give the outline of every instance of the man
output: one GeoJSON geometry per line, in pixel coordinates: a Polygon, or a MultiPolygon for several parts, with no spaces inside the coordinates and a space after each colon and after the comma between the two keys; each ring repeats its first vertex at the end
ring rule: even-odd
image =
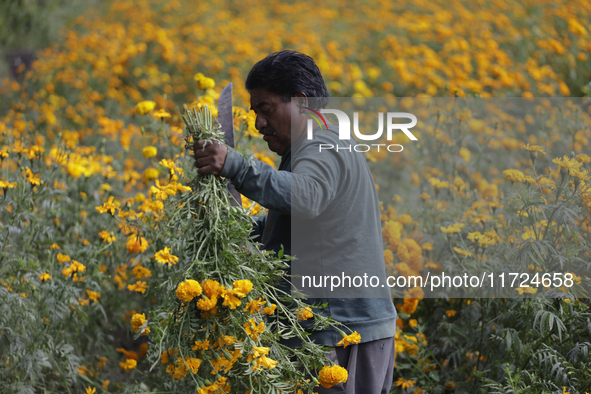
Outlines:
{"type": "MultiPolygon", "coordinates": [[[[322,273],[376,272],[385,281],[385,272],[379,208],[375,186],[363,155],[355,152],[318,152],[318,142],[351,145],[355,141],[339,141],[336,129],[332,124],[327,130],[315,129],[313,141],[305,137],[311,109],[317,111],[329,104],[329,95],[319,70],[312,58],[294,51],[281,51],[268,56],[253,67],[246,81],[246,87],[250,94],[251,109],[257,114],[255,125],[272,151],[282,157],[278,172],[264,162],[249,160],[224,144],[209,144],[204,148],[204,140],[197,141],[194,147],[196,163],[200,174],[213,174],[227,177],[238,191],[269,209],[269,214],[258,221],[256,230],[265,249],[278,251],[283,247],[286,254],[294,254],[296,258],[292,265],[299,264],[322,273]]],[[[318,393],[387,394],[392,384],[396,312],[386,287],[378,297],[367,297],[349,284],[348,295],[339,294],[337,299],[327,286],[314,289],[311,301],[328,304],[322,312],[361,335],[361,343],[344,348],[336,346],[342,337],[333,329],[312,332],[310,339],[333,349],[328,355],[331,360],[349,371],[348,383],[335,385],[331,389],[319,388],[318,393]]]]}

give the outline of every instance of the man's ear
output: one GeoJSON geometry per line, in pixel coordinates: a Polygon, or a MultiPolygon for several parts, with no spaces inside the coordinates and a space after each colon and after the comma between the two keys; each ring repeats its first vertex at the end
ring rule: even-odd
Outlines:
{"type": "Polygon", "coordinates": [[[298,107],[299,112],[300,114],[304,112],[305,107],[308,107],[308,100],[306,94],[302,92],[298,92],[293,96],[297,98],[296,100],[298,107]]]}

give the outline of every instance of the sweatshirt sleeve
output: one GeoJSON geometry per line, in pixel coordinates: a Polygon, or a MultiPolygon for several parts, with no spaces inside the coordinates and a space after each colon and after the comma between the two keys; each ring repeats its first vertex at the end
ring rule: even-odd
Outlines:
{"type": "Polygon", "coordinates": [[[286,214],[291,214],[291,173],[287,171],[277,171],[271,166],[261,161],[251,158],[246,158],[240,153],[229,147],[225,163],[220,175],[229,179],[239,192],[250,199],[255,201],[267,208],[273,210],[286,214]]]}
{"type": "Polygon", "coordinates": [[[229,147],[224,167],[220,175],[228,178],[238,191],[250,199],[258,202],[266,208],[304,219],[312,219],[320,215],[333,201],[337,197],[342,178],[346,176],[345,163],[348,155],[333,151],[317,152],[318,144],[305,143],[299,145],[297,149],[292,149],[291,166],[292,171],[275,170],[272,166],[252,158],[245,158],[242,154],[229,147]]]}

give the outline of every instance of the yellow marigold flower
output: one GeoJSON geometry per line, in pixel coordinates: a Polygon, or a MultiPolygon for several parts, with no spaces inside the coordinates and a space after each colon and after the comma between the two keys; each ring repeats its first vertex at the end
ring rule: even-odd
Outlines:
{"type": "Polygon", "coordinates": [[[236,338],[234,336],[222,335],[220,339],[218,340],[219,344],[219,346],[222,346],[222,343],[227,346],[231,346],[232,345],[236,342],[236,338]]]}
{"type": "Polygon", "coordinates": [[[276,305],[272,303],[270,307],[265,307],[262,312],[264,314],[270,315],[274,313],[276,309],[276,305]]]}
{"type": "Polygon", "coordinates": [[[102,297],[101,296],[100,292],[95,292],[87,289],[86,292],[89,298],[90,299],[95,302],[98,303],[98,298],[102,297]]]}
{"type": "Polygon", "coordinates": [[[503,170],[503,175],[504,179],[509,181],[512,182],[522,182],[525,180],[525,176],[521,171],[514,169],[503,170]]]}
{"type": "Polygon", "coordinates": [[[206,77],[201,73],[197,73],[194,77],[196,84],[197,89],[203,90],[212,89],[215,87],[215,81],[211,78],[206,77]]]}
{"type": "Polygon", "coordinates": [[[453,310],[447,310],[445,313],[448,317],[452,317],[456,315],[457,313],[457,311],[453,310]]]}
{"type": "Polygon", "coordinates": [[[430,183],[437,189],[448,188],[449,186],[449,182],[447,181],[442,181],[436,178],[432,178],[434,177],[428,179],[429,183],[430,183]]]}
{"type": "Polygon", "coordinates": [[[134,198],[135,201],[139,203],[142,203],[145,199],[146,198],[144,194],[142,193],[137,193],[134,198]]]}
{"type": "Polygon", "coordinates": [[[136,105],[136,112],[141,115],[147,114],[153,111],[156,106],[156,102],[152,101],[142,101],[136,105]]]}
{"type": "Polygon", "coordinates": [[[583,165],[579,162],[574,159],[572,159],[565,155],[562,159],[560,158],[556,158],[552,160],[552,161],[560,166],[560,168],[569,169],[577,169],[583,165]]]}
{"type": "Polygon", "coordinates": [[[26,181],[27,181],[33,185],[40,185],[41,180],[38,174],[34,174],[28,167],[25,172],[26,172],[26,181]]]}
{"type": "Polygon", "coordinates": [[[127,249],[129,253],[140,253],[144,252],[147,248],[148,244],[147,240],[143,237],[141,237],[136,234],[133,234],[128,237],[127,242],[127,249]]]}
{"type": "Polygon", "coordinates": [[[408,224],[412,223],[412,218],[411,216],[407,214],[403,214],[396,218],[397,221],[404,225],[408,225],[408,224]]]}
{"type": "Polygon", "coordinates": [[[156,185],[151,187],[150,190],[150,194],[154,196],[156,199],[161,200],[166,200],[170,194],[171,197],[172,196],[176,194],[176,185],[174,184],[170,184],[163,186],[161,186],[159,180],[156,180],[155,183],[156,185]]]}
{"type": "Polygon", "coordinates": [[[443,232],[449,235],[454,233],[458,233],[461,232],[461,228],[465,225],[462,223],[455,223],[455,224],[445,227],[441,226],[440,229],[443,232]]]}
{"type": "Polygon", "coordinates": [[[171,115],[163,109],[160,109],[152,113],[153,116],[157,118],[162,118],[160,119],[167,117],[165,118],[171,117],[171,115]]]}
{"type": "Polygon", "coordinates": [[[244,323],[243,327],[244,327],[247,333],[253,340],[258,341],[258,336],[264,332],[265,328],[264,322],[261,321],[258,325],[252,317],[248,322],[244,323]]]}
{"type": "Polygon", "coordinates": [[[459,156],[463,158],[466,163],[467,163],[470,161],[471,155],[471,151],[464,147],[461,147],[459,152],[459,156]]]}
{"type": "Polygon", "coordinates": [[[542,154],[546,154],[544,149],[541,146],[537,145],[530,146],[529,144],[525,145],[524,144],[523,148],[531,152],[536,152],[534,153],[541,152],[542,154]]]}
{"type": "Polygon", "coordinates": [[[320,385],[326,388],[330,388],[336,384],[347,381],[348,377],[348,373],[346,369],[342,367],[337,365],[330,366],[325,366],[320,370],[319,375],[320,385]]]}
{"type": "Polygon", "coordinates": [[[142,174],[142,180],[145,182],[149,182],[149,181],[157,179],[159,175],[159,173],[158,169],[150,167],[145,170],[142,174]]]}
{"type": "Polygon", "coordinates": [[[127,286],[128,290],[133,291],[139,292],[140,293],[145,294],[146,291],[148,287],[147,283],[144,281],[139,281],[134,284],[130,284],[127,286]]]}
{"type": "Polygon", "coordinates": [[[210,298],[206,297],[198,300],[196,306],[197,304],[198,309],[205,311],[209,311],[216,307],[218,299],[217,297],[210,298]]]}
{"type": "Polygon", "coordinates": [[[64,263],[70,261],[71,259],[69,255],[62,254],[61,252],[58,252],[57,256],[57,260],[61,263],[64,263]]]}
{"type": "Polygon", "coordinates": [[[80,263],[75,260],[73,260],[71,264],[67,267],[62,270],[62,272],[63,276],[68,277],[72,275],[73,273],[78,272],[85,272],[86,268],[83,264],[80,263]]]}
{"type": "Polygon", "coordinates": [[[170,254],[170,248],[166,247],[162,250],[161,250],[155,254],[155,258],[157,262],[164,264],[168,264],[168,266],[172,266],[172,265],[177,263],[179,259],[178,257],[170,254]]]}
{"type": "Polygon", "coordinates": [[[419,322],[415,319],[410,319],[409,321],[409,325],[414,328],[416,328],[416,327],[418,323],[419,322]]]}
{"type": "Polygon", "coordinates": [[[206,296],[210,298],[215,297],[220,297],[224,291],[224,287],[220,285],[219,281],[208,279],[207,280],[203,282],[203,292],[206,296]]]}
{"type": "Polygon", "coordinates": [[[180,193],[190,191],[192,190],[191,187],[182,185],[181,183],[175,182],[171,184],[171,188],[172,186],[176,187],[176,191],[180,193]]]}
{"type": "Polygon", "coordinates": [[[260,310],[261,308],[265,303],[265,301],[262,301],[262,297],[257,300],[251,300],[244,309],[243,311],[249,311],[249,313],[254,314],[260,310]]]}
{"type": "Polygon", "coordinates": [[[575,157],[575,158],[577,161],[583,164],[585,164],[591,162],[591,157],[585,154],[580,154],[575,157]]]}
{"type": "Polygon", "coordinates": [[[205,349],[209,348],[210,344],[209,340],[206,340],[202,341],[195,341],[195,345],[192,348],[192,350],[198,350],[205,349]]]}
{"type": "Polygon", "coordinates": [[[85,394],[96,394],[96,388],[87,387],[85,391],[85,394]]]}
{"type": "Polygon", "coordinates": [[[177,167],[173,160],[164,159],[159,162],[159,164],[168,169],[171,176],[178,174],[178,176],[182,176],[184,172],[181,168],[177,167]]]}
{"type": "Polygon", "coordinates": [[[268,355],[271,348],[267,347],[261,347],[255,346],[251,349],[252,353],[248,355],[247,361],[249,362],[253,360],[251,359],[255,359],[264,355],[268,355]]]}
{"type": "Polygon", "coordinates": [[[57,244],[55,243],[51,245],[50,248],[51,249],[60,249],[60,246],[57,244]]]}
{"type": "Polygon", "coordinates": [[[42,281],[46,281],[51,279],[51,275],[45,272],[41,274],[39,278],[42,281]]]}
{"type": "Polygon", "coordinates": [[[300,308],[297,310],[296,311],[296,315],[298,319],[298,320],[303,321],[313,317],[313,315],[312,311],[310,307],[306,307],[304,308],[300,308]]]}
{"type": "Polygon", "coordinates": [[[403,230],[403,226],[400,222],[396,221],[388,220],[384,225],[382,232],[384,241],[390,244],[393,249],[397,248],[399,242],[400,242],[402,230],[403,230]]]}
{"type": "Polygon", "coordinates": [[[416,381],[410,380],[406,380],[402,378],[399,378],[395,383],[395,384],[403,389],[405,389],[413,387],[416,383],[416,381]]]}
{"type": "Polygon", "coordinates": [[[176,292],[177,297],[182,301],[187,302],[191,301],[193,298],[198,296],[202,294],[202,290],[201,286],[199,282],[191,279],[187,279],[186,281],[179,283],[176,292]]]}
{"type": "Polygon", "coordinates": [[[114,215],[116,210],[119,210],[118,203],[118,202],[113,203],[114,199],[114,196],[110,196],[107,202],[105,202],[102,206],[98,206],[95,208],[97,212],[102,213],[104,213],[109,212],[112,216],[114,215]]]}
{"type": "Polygon", "coordinates": [[[129,358],[124,361],[119,363],[120,368],[126,371],[132,370],[132,369],[136,368],[137,364],[137,361],[133,359],[129,358]]]}
{"type": "Polygon", "coordinates": [[[255,360],[257,365],[256,367],[254,366],[251,368],[254,370],[258,370],[262,368],[260,367],[264,367],[270,369],[271,369],[275,368],[278,363],[278,361],[272,359],[266,356],[261,356],[255,360]]]}
{"type": "Polygon", "coordinates": [[[15,182],[11,182],[13,183],[6,181],[0,181],[0,188],[5,189],[11,189],[17,186],[17,183],[15,182]]]}
{"type": "Polygon", "coordinates": [[[515,289],[520,295],[527,294],[533,294],[537,293],[537,288],[533,287],[519,287],[515,289]]]}
{"type": "Polygon", "coordinates": [[[202,360],[197,358],[191,357],[186,358],[184,361],[186,365],[193,374],[196,374],[202,362],[202,360]]]}
{"type": "Polygon", "coordinates": [[[348,345],[353,344],[359,344],[361,339],[360,334],[359,335],[356,331],[348,335],[344,336],[343,336],[342,340],[337,343],[337,346],[343,346],[345,349],[348,345]]]}
{"type": "Polygon", "coordinates": [[[147,146],[142,149],[142,155],[146,158],[151,158],[157,155],[157,148],[153,146],[147,146]]]}
{"type": "Polygon", "coordinates": [[[472,256],[472,253],[470,252],[457,247],[453,247],[454,251],[455,251],[459,254],[463,256],[468,256],[468,257],[472,256]]]}
{"type": "Polygon", "coordinates": [[[139,265],[134,266],[132,271],[135,278],[138,279],[146,278],[151,277],[151,270],[142,266],[138,264],[139,265]]]}
{"type": "MultiPolygon", "coordinates": [[[[146,325],[146,321],[145,314],[137,314],[137,313],[132,316],[131,323],[133,331],[136,333],[144,326],[146,325]]],[[[141,335],[146,335],[151,332],[149,327],[145,327],[145,332],[141,335]]]]}
{"type": "Polygon", "coordinates": [[[221,304],[224,306],[230,306],[230,309],[236,309],[237,306],[241,304],[241,303],[240,299],[236,297],[233,291],[234,290],[224,290],[222,294],[223,299],[224,297],[224,302],[221,304]]]}
{"type": "Polygon", "coordinates": [[[98,234],[101,239],[102,239],[104,243],[110,243],[116,241],[116,238],[112,233],[104,231],[102,231],[98,234]]]}
{"type": "Polygon", "coordinates": [[[233,293],[237,296],[241,298],[245,297],[247,293],[248,293],[252,290],[253,286],[252,282],[249,280],[238,280],[233,282],[233,293]]]}
{"type": "Polygon", "coordinates": [[[167,364],[169,362],[168,351],[164,351],[160,356],[161,362],[163,364],[167,364]]]}

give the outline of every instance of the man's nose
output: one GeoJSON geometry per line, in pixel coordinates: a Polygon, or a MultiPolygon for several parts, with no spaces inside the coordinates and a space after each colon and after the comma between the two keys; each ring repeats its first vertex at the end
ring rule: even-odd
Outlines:
{"type": "Polygon", "coordinates": [[[255,123],[255,127],[257,130],[261,130],[263,128],[268,126],[268,124],[265,118],[259,115],[257,115],[255,123]]]}

